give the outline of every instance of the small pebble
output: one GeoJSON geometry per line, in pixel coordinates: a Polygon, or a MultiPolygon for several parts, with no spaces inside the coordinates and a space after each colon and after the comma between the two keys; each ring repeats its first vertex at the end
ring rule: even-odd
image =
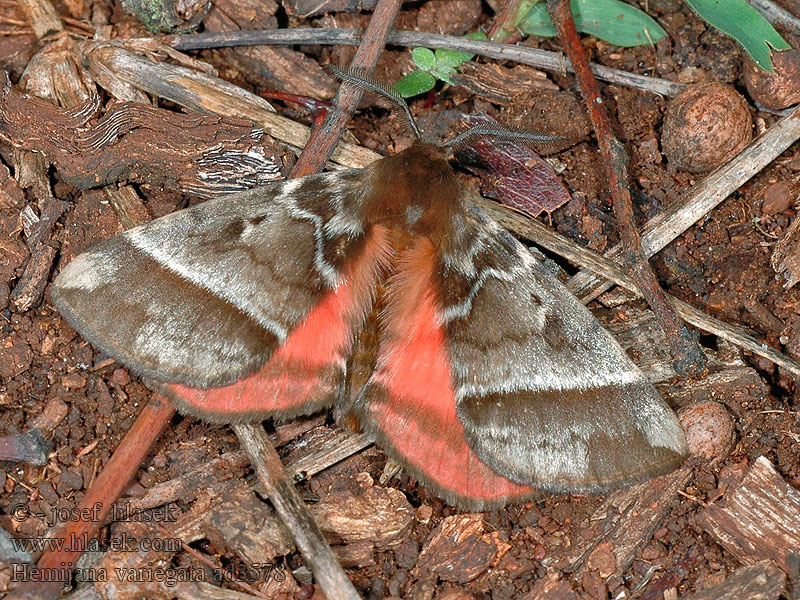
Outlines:
{"type": "Polygon", "coordinates": [[[788,209],[792,204],[792,191],[790,186],[785,181],[780,181],[770,185],[765,189],[761,209],[762,214],[771,216],[782,212],[788,209]]]}
{"type": "Polygon", "coordinates": [[[83,486],[83,479],[81,474],[74,472],[70,470],[64,470],[60,475],[60,483],[70,489],[75,490],[80,490],[83,486]]]}
{"type": "Polygon", "coordinates": [[[586,561],[587,568],[596,571],[602,579],[606,579],[617,570],[617,560],[613,551],[615,546],[609,542],[603,542],[596,547],[590,554],[586,561]]]}
{"type": "Polygon", "coordinates": [[[38,486],[38,490],[41,496],[49,503],[54,504],[60,499],[52,483],[48,481],[44,481],[38,486]]]}
{"type": "Polygon", "coordinates": [[[127,370],[123,368],[118,368],[113,371],[111,378],[111,384],[116,385],[124,386],[131,382],[130,376],[127,370]]]}
{"type": "Polygon", "coordinates": [[[745,147],[752,138],[752,120],[746,100],[731,86],[716,82],[691,85],[670,102],[665,115],[661,139],[662,148],[669,162],[681,170],[693,173],[703,173],[713,169],[745,147]]]}
{"type": "Polygon", "coordinates": [[[690,405],[679,411],[678,417],[686,436],[689,454],[710,460],[717,461],[728,455],[733,446],[735,439],[735,427],[733,419],[723,405],[712,401],[704,401],[690,405]]]}
{"type": "Polygon", "coordinates": [[[61,380],[61,384],[64,388],[71,389],[76,389],[85,387],[86,383],[86,377],[78,373],[74,373],[63,376],[61,380]]]}
{"type": "Polygon", "coordinates": [[[784,109],[800,102],[800,49],[792,49],[772,53],[774,73],[770,73],[760,68],[751,60],[746,60],[742,78],[750,96],[753,100],[769,108],[776,109],[784,109]]]}

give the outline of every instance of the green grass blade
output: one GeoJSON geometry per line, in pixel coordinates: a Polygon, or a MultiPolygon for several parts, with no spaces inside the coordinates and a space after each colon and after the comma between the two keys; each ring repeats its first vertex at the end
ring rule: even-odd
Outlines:
{"type": "MultiPolygon", "coordinates": [[[[667,35],[663,28],[651,17],[636,7],[617,0],[573,0],[571,4],[577,29],[583,33],[593,35],[609,43],[619,46],[628,47],[645,45],[656,42],[667,35]]],[[[521,21],[519,27],[524,33],[549,37],[557,35],[549,17],[545,3],[540,3],[533,7],[521,21]]]]}
{"type": "Polygon", "coordinates": [[[732,37],[741,44],[754,61],[764,70],[773,72],[770,47],[780,51],[791,47],[761,14],[744,0],[686,0],[687,4],[703,19],[713,26],[732,37]]]}

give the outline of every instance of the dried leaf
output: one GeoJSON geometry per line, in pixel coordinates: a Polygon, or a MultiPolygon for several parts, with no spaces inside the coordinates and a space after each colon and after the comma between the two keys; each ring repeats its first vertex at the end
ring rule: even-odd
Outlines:
{"type": "MultiPolygon", "coordinates": [[[[493,198],[506,205],[536,217],[543,212],[550,213],[571,200],[571,196],[550,165],[529,147],[518,143],[502,140],[482,139],[471,147],[457,153],[458,158],[468,167],[476,171],[484,171],[489,174],[484,180],[481,191],[485,196],[493,198]]],[[[491,124],[497,124],[494,120],[485,116],[464,116],[471,126],[491,124]]]]}

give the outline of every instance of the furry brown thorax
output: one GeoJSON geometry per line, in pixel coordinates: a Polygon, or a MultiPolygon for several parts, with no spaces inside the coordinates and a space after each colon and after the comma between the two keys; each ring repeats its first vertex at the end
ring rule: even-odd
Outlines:
{"type": "Polygon", "coordinates": [[[400,153],[383,158],[369,166],[369,186],[363,202],[362,210],[366,222],[385,225],[391,228],[407,231],[410,235],[421,235],[429,238],[436,244],[443,242],[451,227],[450,218],[456,212],[464,210],[463,193],[459,182],[442,149],[434,144],[418,141],[400,153]]]}

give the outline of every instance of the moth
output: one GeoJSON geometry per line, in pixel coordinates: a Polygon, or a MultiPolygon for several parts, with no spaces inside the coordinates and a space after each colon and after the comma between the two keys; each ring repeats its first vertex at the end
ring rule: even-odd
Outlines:
{"type": "MultiPolygon", "coordinates": [[[[686,455],[685,437],[674,414],[631,360],[588,310],[520,242],[474,206],[446,158],[444,147],[419,139],[410,148],[360,169],[324,173],[275,183],[193,206],[112,237],[72,260],[56,278],[50,293],[57,308],[84,338],[167,394],[181,411],[215,423],[285,419],[331,407],[374,436],[386,453],[451,504],[474,510],[498,507],[538,492],[600,492],[673,471],[686,455]],[[353,367],[354,346],[371,335],[376,356],[364,374],[353,367]]],[[[419,132],[404,101],[388,88],[358,74],[336,71],[340,78],[390,99],[413,132],[419,132]]],[[[486,132],[471,130],[454,140],[459,144],[486,132]]]]}

